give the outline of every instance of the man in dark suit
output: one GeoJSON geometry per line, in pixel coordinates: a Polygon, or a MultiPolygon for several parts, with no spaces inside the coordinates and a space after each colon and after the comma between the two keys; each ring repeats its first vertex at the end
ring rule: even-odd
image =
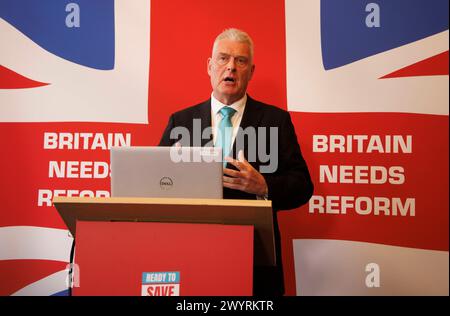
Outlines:
{"type": "Polygon", "coordinates": [[[226,162],[223,180],[224,198],[235,199],[267,199],[272,201],[276,251],[277,267],[255,267],[254,276],[254,295],[282,295],[284,291],[283,274],[281,264],[281,255],[280,236],[277,220],[276,211],[296,208],[306,203],[312,195],[313,187],[307,166],[302,156],[293,125],[288,112],[276,107],[256,101],[246,94],[247,86],[253,75],[255,68],[253,61],[253,42],[246,33],[236,29],[227,29],[216,38],[213,47],[212,57],[208,58],[207,69],[213,90],[211,99],[173,114],[170,118],[159,145],[164,146],[171,146],[178,143],[182,146],[214,146],[222,148],[226,162]],[[180,126],[190,132],[191,137],[185,138],[174,132],[180,126]]]}

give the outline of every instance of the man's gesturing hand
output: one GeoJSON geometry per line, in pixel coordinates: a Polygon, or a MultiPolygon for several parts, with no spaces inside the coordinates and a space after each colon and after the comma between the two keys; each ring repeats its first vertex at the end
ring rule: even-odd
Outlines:
{"type": "Polygon", "coordinates": [[[268,188],[265,180],[263,176],[255,169],[252,166],[245,158],[242,150],[240,150],[238,154],[238,160],[233,159],[229,157],[226,157],[225,160],[235,166],[238,170],[238,171],[226,168],[224,170],[223,182],[223,186],[227,188],[239,190],[260,196],[264,196],[267,192],[268,188]]]}

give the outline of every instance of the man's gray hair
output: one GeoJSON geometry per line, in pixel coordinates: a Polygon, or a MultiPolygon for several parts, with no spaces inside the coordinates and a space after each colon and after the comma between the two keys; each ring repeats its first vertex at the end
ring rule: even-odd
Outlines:
{"type": "Polygon", "coordinates": [[[250,36],[245,32],[235,28],[228,28],[230,29],[226,29],[216,37],[213,47],[213,53],[216,48],[218,41],[227,39],[230,40],[239,42],[244,43],[248,45],[250,50],[250,57],[252,61],[253,59],[254,51],[254,47],[253,42],[250,36]]]}

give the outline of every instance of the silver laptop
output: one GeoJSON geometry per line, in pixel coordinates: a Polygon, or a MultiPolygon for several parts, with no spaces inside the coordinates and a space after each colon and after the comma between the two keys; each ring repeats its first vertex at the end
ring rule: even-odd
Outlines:
{"type": "Polygon", "coordinates": [[[223,198],[223,187],[222,183],[223,167],[221,160],[221,152],[220,148],[206,147],[111,147],[111,193],[113,197],[156,197],[191,198],[206,198],[219,199],[223,198]]]}

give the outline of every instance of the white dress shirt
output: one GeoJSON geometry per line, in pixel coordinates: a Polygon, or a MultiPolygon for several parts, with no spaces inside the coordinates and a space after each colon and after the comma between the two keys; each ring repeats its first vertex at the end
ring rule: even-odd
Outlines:
{"type": "MultiPolygon", "coordinates": [[[[245,93],[244,97],[229,106],[236,110],[236,113],[232,116],[231,121],[233,128],[231,147],[232,146],[236,137],[242,118],[246,104],[247,99],[247,95],[245,93]]],[[[217,129],[221,120],[222,120],[222,116],[219,111],[222,107],[227,106],[219,101],[211,94],[211,122],[212,128],[214,145],[216,143],[216,139],[217,129]]],[[[269,196],[265,195],[266,196],[256,196],[256,200],[267,200],[269,196]]]]}

